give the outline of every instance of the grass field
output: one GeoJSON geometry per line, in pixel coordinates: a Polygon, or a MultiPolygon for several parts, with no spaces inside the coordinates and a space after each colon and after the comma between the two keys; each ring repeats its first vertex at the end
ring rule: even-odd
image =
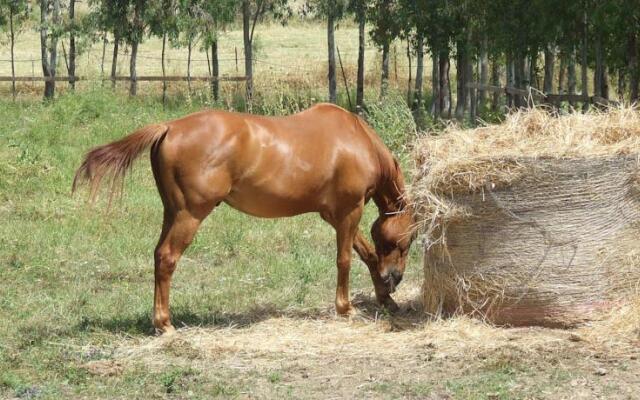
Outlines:
{"type": "MultiPolygon", "coordinates": [[[[127,181],[124,199],[107,211],[104,199],[91,208],[82,195],[70,197],[70,182],[86,148],[117,138],[146,123],[173,118],[204,107],[200,103],[175,102],[163,110],[153,98],[130,99],[96,88],[75,95],[64,95],[53,103],[1,101],[0,109],[0,207],[0,322],[0,398],[356,398],[638,398],[638,354],[614,343],[603,347],[581,339],[581,331],[492,328],[463,318],[432,322],[421,312],[417,301],[421,277],[419,244],[413,247],[406,278],[396,296],[405,311],[392,317],[375,305],[366,266],[355,260],[352,271],[352,290],[360,315],[350,320],[335,317],[332,307],[335,287],[334,238],[332,230],[315,215],[278,220],[255,220],[223,205],[209,217],[180,263],[173,283],[172,304],[178,335],[170,339],[153,337],[150,320],[153,280],[152,251],[159,234],[162,210],[145,156],[127,181]]],[[[402,144],[411,130],[400,124],[411,118],[404,109],[390,102],[378,107],[372,123],[408,166],[407,150],[402,144]]],[[[376,212],[369,206],[361,228],[367,230],[376,212]]]]}
{"type": "MultiPolygon", "coordinates": [[[[599,336],[582,330],[500,329],[464,318],[432,322],[420,309],[421,258],[419,240],[413,247],[405,280],[395,296],[404,311],[390,316],[374,304],[372,287],[365,265],[354,259],[352,270],[352,294],[360,314],[349,320],[334,315],[335,271],[334,231],[314,214],[279,220],[258,220],[221,205],[206,221],[181,261],[173,282],[171,305],[178,334],[172,338],[154,337],[150,320],[153,284],[153,249],[159,235],[162,211],[147,158],[143,156],[126,182],[124,198],[108,209],[104,197],[94,206],[87,204],[85,194],[69,195],[73,173],[88,148],[120,137],[147,123],[170,119],[207,107],[239,108],[242,88],[226,84],[224,100],[212,105],[204,86],[190,96],[176,85],[164,109],[158,101],[159,85],[147,87],[146,95],[131,99],[121,90],[111,92],[94,83],[82,83],[77,94],[65,93],[51,103],[39,102],[41,86],[23,85],[16,103],[10,100],[8,83],[0,87],[0,350],[0,398],[41,399],[76,398],[319,398],[547,399],[602,398],[626,399],[640,398],[640,328],[626,334],[637,337],[634,348],[601,330],[599,336]]],[[[288,114],[324,98],[325,48],[323,25],[294,25],[286,29],[275,25],[258,27],[258,58],[270,62],[256,64],[257,113],[288,114]]],[[[368,93],[370,121],[408,170],[411,164],[410,147],[415,131],[412,117],[398,92],[379,104],[374,90],[368,93]]],[[[349,64],[347,70],[353,83],[356,31],[346,23],[337,32],[337,42],[349,64]]],[[[98,77],[101,48],[98,44],[80,58],[80,73],[98,77]]],[[[29,30],[20,38],[18,58],[38,57],[37,35],[29,30]]],[[[240,44],[240,32],[231,30],[225,34],[221,50],[225,58],[240,44]]],[[[369,80],[377,85],[376,49],[367,49],[369,80]]],[[[142,55],[159,57],[159,41],[151,38],[141,47],[142,55]]],[[[141,74],[159,73],[158,60],[141,59],[141,74]]],[[[367,232],[377,210],[369,204],[361,229],[367,232]]],[[[170,50],[169,58],[186,59],[186,50],[170,50]]],[[[222,62],[223,73],[235,73],[235,62],[222,62]]],[[[198,61],[193,75],[206,73],[206,62],[198,61]]],[[[169,74],[184,71],[178,62],[170,61],[169,74]]],[[[31,62],[20,65],[19,74],[31,75],[31,62]]],[[[127,58],[123,56],[119,69],[126,73],[127,58]]],[[[8,64],[2,63],[0,74],[9,74],[8,64]]],[[[0,59],[7,58],[7,47],[1,47],[0,59]]],[[[398,43],[399,63],[404,46],[398,43]]]]}
{"type": "MultiPolygon", "coordinates": [[[[0,134],[0,213],[3,223],[0,228],[0,261],[3,283],[0,288],[1,309],[0,387],[18,393],[38,381],[38,391],[56,397],[73,388],[85,393],[101,393],[99,387],[87,389],[88,376],[78,369],[70,350],[86,344],[106,344],[125,335],[144,336],[152,332],[149,321],[152,296],[152,252],[161,227],[162,207],[154,185],[147,159],[143,158],[127,183],[125,199],[107,211],[104,202],[90,208],[83,196],[70,197],[70,183],[84,151],[94,145],[115,139],[146,123],[178,117],[200,107],[177,106],[163,111],[154,101],[128,100],[98,90],[76,96],[64,96],[53,104],[4,102],[0,112],[5,122],[0,134]]],[[[334,235],[331,228],[313,214],[285,220],[256,220],[223,206],[208,219],[182,261],[175,278],[172,304],[176,326],[223,326],[249,321],[267,311],[304,310],[330,307],[335,289],[334,235]]],[[[352,275],[354,292],[370,293],[371,285],[365,267],[355,264],[352,275]]],[[[121,382],[103,390],[122,390],[125,395],[131,388],[121,382]]],[[[375,211],[369,207],[365,221],[369,226],[375,211]]],[[[417,268],[412,268],[408,280],[417,279],[417,268]]]]}

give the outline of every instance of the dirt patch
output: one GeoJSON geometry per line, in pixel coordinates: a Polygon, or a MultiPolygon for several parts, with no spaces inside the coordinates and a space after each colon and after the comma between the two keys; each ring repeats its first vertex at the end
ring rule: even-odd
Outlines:
{"type": "MultiPolygon", "coordinates": [[[[238,328],[182,328],[173,336],[124,341],[114,352],[114,360],[133,367],[142,364],[151,371],[162,371],[169,365],[198,371],[202,379],[221,381],[234,387],[234,398],[260,398],[284,395],[296,398],[383,398],[394,397],[417,398],[498,398],[526,397],[547,398],[592,398],[604,396],[608,398],[640,398],[640,379],[637,372],[640,368],[638,341],[614,342],[594,339],[591,329],[559,330],[539,328],[499,328],[465,317],[428,321],[413,301],[404,300],[405,311],[397,316],[385,316],[367,301],[359,303],[360,315],[350,320],[336,317],[328,310],[308,317],[280,315],[238,328]]],[[[411,291],[415,297],[421,296],[419,287],[411,291]]]]}
{"type": "Polygon", "coordinates": [[[124,368],[121,362],[110,360],[99,360],[93,361],[87,363],[82,366],[86,371],[93,375],[103,376],[116,376],[121,374],[124,368]]]}

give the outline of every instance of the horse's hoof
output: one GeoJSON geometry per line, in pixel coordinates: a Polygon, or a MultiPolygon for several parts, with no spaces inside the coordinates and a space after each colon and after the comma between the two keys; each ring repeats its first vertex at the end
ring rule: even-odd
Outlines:
{"type": "Polygon", "coordinates": [[[394,300],[389,296],[382,302],[383,307],[388,311],[391,313],[395,313],[401,310],[400,309],[400,308],[394,300]]]}
{"type": "Polygon", "coordinates": [[[171,325],[168,325],[161,328],[156,328],[156,334],[159,336],[164,337],[168,337],[173,335],[176,333],[176,329],[171,325]]]}
{"type": "Polygon", "coordinates": [[[336,306],[336,311],[337,315],[344,317],[351,317],[357,314],[357,310],[350,304],[349,304],[345,306],[336,306]]]}

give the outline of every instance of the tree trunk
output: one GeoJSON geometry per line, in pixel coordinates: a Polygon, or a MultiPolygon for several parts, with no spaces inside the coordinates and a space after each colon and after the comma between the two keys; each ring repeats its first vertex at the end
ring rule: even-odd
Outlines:
{"type": "Polygon", "coordinates": [[[251,14],[250,9],[250,0],[243,0],[242,3],[243,25],[243,36],[245,59],[246,90],[246,104],[248,112],[252,112],[253,84],[252,61],[253,63],[252,54],[252,39],[250,36],[250,18],[251,14]]]}
{"type": "Polygon", "coordinates": [[[137,59],[138,41],[136,40],[131,44],[130,67],[130,87],[129,92],[130,96],[135,96],[137,93],[137,80],[136,63],[137,59]]]}
{"type": "Polygon", "coordinates": [[[15,67],[14,52],[15,36],[13,20],[14,15],[13,14],[13,10],[11,6],[10,7],[10,51],[12,78],[12,97],[14,101],[16,97],[15,67]]]}
{"type": "Polygon", "coordinates": [[[166,105],[166,101],[167,83],[165,79],[166,76],[165,61],[166,37],[167,35],[165,31],[163,34],[162,46],[161,59],[162,75],[163,79],[162,84],[163,82],[162,100],[163,106],[166,105]]]}
{"type": "Polygon", "coordinates": [[[385,40],[382,50],[382,63],[381,82],[380,97],[383,98],[386,96],[388,87],[389,73],[390,44],[388,40],[385,40]]]}
{"type": "Polygon", "coordinates": [[[328,76],[329,98],[329,102],[333,103],[337,103],[337,93],[336,70],[335,50],[334,27],[334,17],[332,8],[331,6],[328,13],[327,24],[328,64],[328,76]]]}
{"type": "Polygon", "coordinates": [[[212,42],[211,51],[212,75],[212,79],[211,83],[213,99],[217,102],[219,99],[219,67],[218,48],[217,39],[212,42]]]}
{"type": "MultiPolygon", "coordinates": [[[[527,84],[525,76],[525,70],[526,56],[523,54],[517,54],[514,65],[514,84],[516,88],[521,89],[526,89],[527,84]]],[[[514,105],[517,109],[525,106],[526,102],[523,96],[517,94],[513,96],[514,98],[514,105]]]]}
{"type": "Polygon", "coordinates": [[[449,76],[450,70],[450,66],[449,51],[443,51],[438,55],[439,63],[439,85],[440,107],[441,116],[445,118],[451,118],[451,89],[449,76]]]}
{"type": "Polygon", "coordinates": [[[619,70],[618,68],[617,97],[620,102],[624,102],[626,89],[626,81],[625,72],[624,68],[620,68],[619,70]]]}
{"type": "Polygon", "coordinates": [[[187,71],[187,77],[188,91],[190,95],[192,91],[191,80],[191,68],[192,48],[193,42],[191,37],[189,37],[188,44],[188,50],[187,71]]]}
{"type": "MultiPolygon", "coordinates": [[[[485,87],[488,83],[489,73],[489,62],[487,49],[488,45],[488,40],[486,36],[484,36],[482,42],[480,53],[480,85],[485,87]]],[[[479,109],[482,113],[486,108],[487,96],[487,92],[484,88],[478,91],[479,103],[479,109]]]]}
{"type": "Polygon", "coordinates": [[[559,95],[560,94],[566,93],[565,88],[565,73],[567,65],[567,55],[565,50],[562,50],[560,56],[560,64],[558,78],[558,87],[557,91],[559,95]]]}
{"type": "Polygon", "coordinates": [[[208,73],[209,76],[211,76],[211,67],[210,58],[208,50],[205,49],[205,53],[207,61],[208,73]]]}
{"type": "Polygon", "coordinates": [[[596,33],[595,44],[595,69],[593,77],[594,81],[594,95],[597,97],[602,97],[602,79],[603,75],[602,71],[603,67],[603,60],[601,40],[600,36],[596,33]]]}
{"type": "MultiPolygon", "coordinates": [[[[57,38],[54,36],[48,39],[48,30],[47,25],[57,26],[59,22],[60,7],[59,0],[53,0],[51,21],[48,21],[49,15],[49,0],[40,0],[41,14],[41,25],[40,29],[41,49],[41,59],[44,77],[56,77],[57,49],[57,38]]],[[[45,81],[44,99],[53,99],[55,92],[55,80],[45,81]]]]}
{"type": "MultiPolygon", "coordinates": [[[[581,72],[582,96],[586,98],[588,95],[588,76],[587,74],[588,70],[587,47],[588,26],[587,23],[588,19],[586,9],[583,14],[583,32],[581,54],[581,72]]],[[[583,110],[586,111],[589,106],[589,101],[583,101],[583,110]]]]}
{"type": "Polygon", "coordinates": [[[365,11],[363,1],[358,4],[358,13],[357,17],[358,21],[358,57],[356,99],[356,110],[358,114],[362,114],[364,106],[364,83],[365,65],[364,61],[365,51],[365,11]]]}
{"type": "MultiPolygon", "coordinates": [[[[492,63],[491,76],[491,84],[494,86],[500,86],[500,64],[495,59],[492,63]]],[[[498,92],[493,92],[492,96],[491,107],[492,111],[497,112],[499,107],[500,95],[498,92]]]]}
{"type": "Polygon", "coordinates": [[[531,52],[529,59],[529,67],[528,71],[529,73],[527,81],[528,86],[538,89],[539,88],[538,81],[538,49],[534,48],[531,52]]]}
{"type": "Polygon", "coordinates": [[[466,61],[466,50],[465,45],[462,41],[458,41],[456,45],[456,93],[457,95],[455,113],[455,118],[462,122],[464,114],[466,99],[466,95],[467,91],[465,87],[467,71],[466,61]]]}
{"type": "Polygon", "coordinates": [[[607,66],[605,65],[604,64],[601,73],[602,74],[601,81],[601,94],[603,98],[608,100],[609,98],[609,79],[608,75],[607,66]]]}
{"type": "Polygon", "coordinates": [[[412,65],[411,50],[410,41],[407,41],[407,45],[406,52],[408,63],[408,72],[407,95],[407,104],[410,105],[412,104],[413,93],[412,92],[412,65]]]}
{"type": "MultiPolygon", "coordinates": [[[[46,77],[50,76],[50,73],[48,61],[47,38],[47,19],[49,14],[48,5],[48,0],[40,0],[40,27],[39,27],[41,51],[41,64],[43,71],[43,76],[46,77]]],[[[46,99],[48,97],[47,84],[45,81],[45,90],[44,95],[46,99]]]]}
{"type": "MultiPolygon", "coordinates": [[[[567,76],[568,84],[568,95],[575,95],[576,93],[577,82],[576,67],[576,58],[575,51],[571,50],[568,56],[567,76]]],[[[571,107],[575,107],[575,101],[570,101],[571,107]]]]}
{"type": "Polygon", "coordinates": [[[630,87],[629,90],[629,101],[632,103],[638,102],[640,98],[640,71],[637,36],[637,33],[634,31],[629,33],[627,44],[628,48],[627,52],[628,56],[628,67],[630,87]]]}
{"type": "MultiPolygon", "coordinates": [[[[506,58],[506,86],[509,88],[515,88],[514,69],[514,65],[513,54],[510,52],[508,52],[506,58]]],[[[514,96],[507,91],[507,105],[510,109],[514,107],[514,96]]]]}
{"type": "Polygon", "coordinates": [[[116,83],[117,63],[119,47],[120,37],[119,39],[119,34],[116,32],[114,35],[114,44],[112,60],[111,71],[111,80],[112,88],[115,89],[116,83]]]}
{"type": "Polygon", "coordinates": [[[422,35],[418,35],[416,39],[417,39],[416,48],[417,55],[416,60],[416,75],[414,97],[414,113],[416,120],[420,119],[422,115],[423,105],[423,86],[424,64],[424,40],[422,35]]]}
{"type": "Polygon", "coordinates": [[[134,31],[131,45],[130,66],[130,89],[129,94],[134,97],[137,93],[137,70],[136,72],[137,55],[139,44],[142,39],[144,24],[143,20],[145,0],[136,0],[134,8],[133,25],[134,31]]]}
{"type": "Polygon", "coordinates": [[[69,80],[69,84],[72,90],[76,89],[75,88],[76,62],[76,54],[75,31],[75,0],[69,0],[69,6],[68,15],[71,26],[70,36],[69,43],[69,63],[68,68],[69,80]]]}
{"type": "MultiPolygon", "coordinates": [[[[465,80],[463,85],[465,92],[465,112],[469,111],[471,114],[472,110],[474,113],[476,105],[471,102],[476,101],[475,90],[469,86],[473,83],[474,77],[474,68],[470,53],[470,49],[467,48],[465,62],[465,80]]],[[[471,38],[469,34],[469,43],[470,43],[471,38]]]]}
{"type": "Polygon", "coordinates": [[[440,100],[439,67],[439,63],[437,51],[433,50],[431,51],[432,61],[432,97],[431,114],[434,118],[439,116],[441,111],[440,108],[440,100]]]}
{"type": "Polygon", "coordinates": [[[469,108],[469,116],[471,124],[473,125],[476,123],[477,113],[477,92],[475,88],[469,87],[472,82],[473,84],[474,74],[473,62],[468,58],[466,64],[467,64],[466,83],[468,100],[469,108]]]}
{"type": "Polygon", "coordinates": [[[543,91],[546,95],[552,93],[553,89],[553,82],[555,62],[555,55],[553,49],[547,46],[544,53],[544,72],[543,91]]]}
{"type": "Polygon", "coordinates": [[[106,53],[106,47],[108,40],[107,41],[106,31],[103,38],[103,45],[101,61],[101,75],[102,85],[104,85],[104,65],[106,53]]]}

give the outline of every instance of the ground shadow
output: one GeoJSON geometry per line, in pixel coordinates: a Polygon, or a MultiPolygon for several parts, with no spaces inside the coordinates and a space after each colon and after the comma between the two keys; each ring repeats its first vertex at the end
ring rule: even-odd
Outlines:
{"type": "MultiPolygon", "coordinates": [[[[230,313],[223,310],[214,310],[208,313],[195,313],[179,308],[174,310],[172,318],[175,328],[192,327],[208,327],[243,328],[273,318],[283,317],[310,320],[323,320],[341,318],[336,316],[333,306],[329,306],[313,308],[279,308],[272,304],[266,304],[238,313],[230,313]]],[[[372,296],[362,293],[356,293],[351,301],[357,310],[357,314],[351,318],[357,320],[374,323],[381,321],[387,321],[392,330],[399,330],[416,329],[433,318],[424,313],[419,299],[411,299],[398,301],[400,310],[392,313],[380,306],[372,296]]],[[[71,330],[75,331],[91,331],[102,330],[115,333],[137,335],[154,334],[150,313],[143,313],[133,316],[112,316],[100,318],[84,318],[71,330]]]]}

